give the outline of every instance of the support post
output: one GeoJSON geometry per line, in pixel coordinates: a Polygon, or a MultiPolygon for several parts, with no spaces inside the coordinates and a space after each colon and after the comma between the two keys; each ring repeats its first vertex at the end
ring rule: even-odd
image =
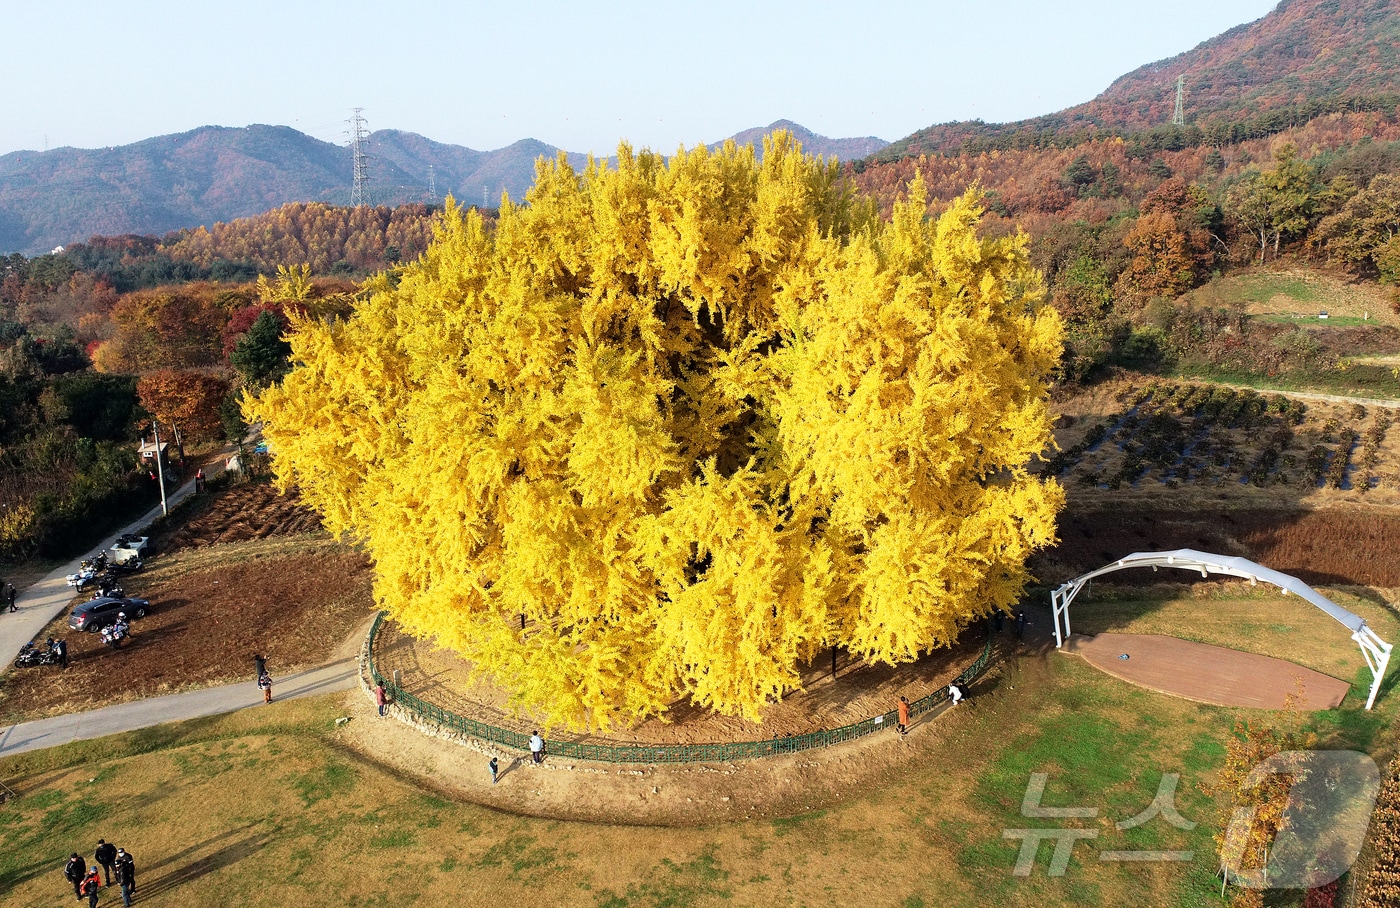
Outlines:
{"type": "Polygon", "coordinates": [[[158,429],[158,420],[153,416],[152,421],[155,443],[155,456],[157,467],[158,484],[160,491],[162,514],[168,516],[168,509],[163,472],[163,460],[158,429]]]}

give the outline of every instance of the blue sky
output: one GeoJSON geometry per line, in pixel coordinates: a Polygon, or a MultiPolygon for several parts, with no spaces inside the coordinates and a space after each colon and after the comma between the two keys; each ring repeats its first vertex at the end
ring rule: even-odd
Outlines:
{"type": "Polygon", "coordinates": [[[1233,26],[1265,16],[1277,0],[1185,0],[1156,4],[1095,0],[804,2],[513,2],[361,2],[357,0],[240,0],[236,3],[67,0],[57,6],[26,2],[7,9],[0,75],[0,154],[20,149],[117,145],[206,125],[285,124],[327,141],[343,143],[351,108],[362,107],[370,129],[395,128],[486,151],[528,136],[572,151],[610,153],[620,138],[666,152],[786,118],[831,137],[874,135],[892,141],[933,123],[978,117],[993,123],[1047,113],[1090,99],[1131,68],[1185,51],[1233,26]]]}

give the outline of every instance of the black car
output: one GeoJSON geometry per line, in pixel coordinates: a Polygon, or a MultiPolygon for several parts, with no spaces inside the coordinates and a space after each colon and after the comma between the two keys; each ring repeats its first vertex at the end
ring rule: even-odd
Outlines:
{"type": "Polygon", "coordinates": [[[119,614],[125,614],[128,619],[144,617],[150,607],[148,600],[122,597],[101,597],[78,605],[72,611],[68,624],[74,630],[94,632],[115,623],[119,614]]]}

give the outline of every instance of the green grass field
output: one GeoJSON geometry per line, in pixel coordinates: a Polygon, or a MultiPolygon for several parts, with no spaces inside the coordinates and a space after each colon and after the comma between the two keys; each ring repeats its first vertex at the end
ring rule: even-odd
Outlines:
{"type": "MultiPolygon", "coordinates": [[[[333,697],[294,702],[0,759],[0,776],[22,796],[0,809],[0,889],[7,905],[52,905],[65,895],[61,867],[72,849],[90,851],[99,836],[127,847],[138,858],[139,895],[153,905],[282,904],[299,906],[578,905],[599,908],[726,905],[995,906],[1195,906],[1215,904],[1214,803],[1197,787],[1216,770],[1236,713],[1128,687],[1072,658],[1051,654],[1005,665],[991,690],[911,738],[920,753],[896,774],[855,780],[838,807],[787,817],[697,828],[647,828],[528,819],[446,799],[345,747],[333,724],[345,707],[333,697]],[[1079,844],[1064,877],[1046,876],[1053,841],[1042,844],[1031,876],[1012,875],[1021,841],[1003,837],[1003,830],[1065,825],[1097,829],[1097,839],[1079,844]],[[1185,832],[1158,820],[1123,833],[1114,825],[1150,804],[1164,772],[1180,773],[1176,806],[1197,828],[1185,832]],[[1051,775],[1042,805],[1097,807],[1094,819],[1056,821],[1021,817],[1021,802],[1033,771],[1051,775]],[[1193,850],[1189,864],[1102,863],[1098,851],[1143,849],[1193,850]]],[[[1387,701],[1377,714],[1344,709],[1316,720],[1327,747],[1381,746],[1383,718],[1394,712],[1387,701]]],[[[1300,904],[1297,893],[1276,893],[1273,904],[1300,904]]],[[[511,784],[530,784],[523,772],[511,784]]]]}

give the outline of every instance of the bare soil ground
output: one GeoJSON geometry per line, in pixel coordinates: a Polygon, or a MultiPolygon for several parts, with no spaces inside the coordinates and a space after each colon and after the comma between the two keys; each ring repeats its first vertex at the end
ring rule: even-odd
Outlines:
{"type": "Polygon", "coordinates": [[[71,666],[11,669],[0,681],[8,721],[70,712],[202,686],[252,678],[252,654],[263,653],[273,675],[325,662],[372,612],[371,574],[366,557],[318,532],[306,533],[316,519],[292,500],[275,494],[268,486],[242,485],[209,495],[210,500],[183,513],[155,540],[160,552],[141,573],[123,578],[126,594],[151,600],[151,614],[132,623],[133,637],[117,652],[102,645],[98,636],[69,630],[65,613],[40,635],[67,639],[71,666]]]}
{"type": "MultiPolygon", "coordinates": [[[[731,763],[663,765],[593,764],[547,756],[539,767],[510,752],[435,740],[401,721],[377,718],[373,704],[359,692],[346,695],[354,720],[342,730],[344,744],[367,757],[445,793],[509,813],[597,823],[643,826],[699,826],[833,809],[921,767],[937,748],[955,748],[964,742],[984,712],[1004,707],[1005,694],[1017,684],[1021,669],[1014,663],[995,664],[973,687],[969,700],[957,707],[944,706],[915,720],[907,737],[882,731],[842,745],[790,755],[731,763]],[[499,755],[499,785],[491,786],[486,764],[491,754],[499,755]]],[[[941,778],[938,784],[942,796],[969,783],[965,779],[941,778]]],[[[1028,661],[1038,663],[1048,657],[1043,654],[1028,661]]]]}
{"type": "MultiPolygon", "coordinates": [[[[1165,551],[1186,548],[1247,558],[1311,583],[1358,585],[1389,588],[1400,587],[1400,552],[1394,544],[1400,537],[1400,512],[1335,508],[1315,510],[1213,509],[1189,510],[1085,507],[1071,495],[1071,505],[1059,516],[1059,544],[1033,557],[1031,568],[1041,583],[1054,586],[1134,552],[1165,551]]],[[[1173,580],[1172,576],[1143,570],[1113,574],[1113,584],[1138,585],[1173,580]]]]}
{"type": "MultiPolygon", "coordinates": [[[[893,710],[900,695],[915,701],[944,687],[982,652],[986,639],[979,626],[966,632],[963,641],[949,650],[939,651],[909,665],[893,666],[870,664],[839,651],[834,678],[829,653],[802,671],[804,687],[779,702],[768,704],[759,723],[715,714],[684,701],[674,702],[664,717],[651,719],[631,728],[610,731],[607,735],[570,734],[561,729],[547,729],[552,738],[571,741],[664,744],[722,743],[783,737],[848,725],[893,710]]],[[[399,632],[395,624],[387,622],[376,642],[376,661],[381,673],[401,672],[401,687],[421,698],[472,719],[526,733],[541,725],[531,717],[519,715],[509,708],[507,692],[487,682],[473,682],[470,663],[459,656],[399,632]]],[[[1004,647],[1014,636],[1008,621],[1001,642],[1004,647]]]]}

